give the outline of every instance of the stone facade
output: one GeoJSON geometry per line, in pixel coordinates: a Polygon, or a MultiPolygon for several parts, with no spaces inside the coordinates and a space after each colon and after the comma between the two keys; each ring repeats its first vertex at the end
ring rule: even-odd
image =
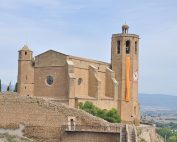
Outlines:
{"type": "Polygon", "coordinates": [[[18,79],[18,94],[26,96],[34,96],[47,97],[51,98],[56,99],[61,102],[65,103],[72,107],[78,107],[79,103],[87,101],[91,101],[92,102],[99,107],[105,109],[118,108],[122,121],[126,122],[139,124],[140,117],[139,113],[138,92],[138,66],[139,36],[134,34],[128,34],[128,25],[122,25],[122,34],[113,34],[112,38],[111,55],[111,63],[107,63],[99,61],[77,57],[50,50],[39,55],[33,58],[32,51],[25,45],[19,52],[18,79]]]}

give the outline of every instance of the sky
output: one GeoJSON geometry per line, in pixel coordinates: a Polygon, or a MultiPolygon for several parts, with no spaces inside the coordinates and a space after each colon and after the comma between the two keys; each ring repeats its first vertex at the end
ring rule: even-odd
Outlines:
{"type": "Polygon", "coordinates": [[[125,22],[130,26],[129,33],[132,33],[140,35],[140,44],[139,73],[139,92],[144,93],[155,93],[162,94],[177,95],[177,74],[177,47],[176,43],[177,39],[177,0],[94,0],[15,0],[0,0],[0,72],[0,78],[3,84],[7,84],[11,81],[14,85],[17,79],[18,63],[18,52],[26,43],[34,53],[34,56],[51,49],[71,55],[79,56],[109,62],[111,58],[110,54],[111,50],[111,35],[117,33],[121,33],[121,27],[125,22]]]}

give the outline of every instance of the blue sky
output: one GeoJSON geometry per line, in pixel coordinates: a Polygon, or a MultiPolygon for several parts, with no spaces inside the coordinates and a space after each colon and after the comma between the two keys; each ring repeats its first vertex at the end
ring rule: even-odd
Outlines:
{"type": "Polygon", "coordinates": [[[26,43],[34,52],[34,56],[49,49],[53,49],[68,54],[110,62],[111,40],[111,34],[121,32],[121,25],[125,23],[129,24],[130,28],[129,32],[137,34],[141,36],[140,45],[140,62],[139,91],[145,93],[157,93],[177,95],[177,77],[175,73],[177,72],[177,47],[176,43],[177,39],[177,0],[117,0],[24,0],[0,0],[0,59],[1,63],[0,72],[0,77],[3,83],[16,82],[17,74],[17,60],[18,55],[17,51],[26,43]]]}

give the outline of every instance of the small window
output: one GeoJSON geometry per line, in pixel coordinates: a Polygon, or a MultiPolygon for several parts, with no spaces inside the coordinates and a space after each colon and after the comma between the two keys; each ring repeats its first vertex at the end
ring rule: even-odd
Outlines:
{"type": "Polygon", "coordinates": [[[54,81],[52,76],[47,76],[47,83],[48,85],[52,85],[54,81]]]}
{"type": "Polygon", "coordinates": [[[135,54],[137,54],[137,40],[135,43],[135,54]]]}
{"type": "Polygon", "coordinates": [[[75,129],[76,125],[76,118],[74,117],[70,117],[69,115],[68,120],[68,130],[71,131],[75,131],[76,127],[75,129]]]}
{"type": "Polygon", "coordinates": [[[136,106],[134,106],[134,113],[136,116],[136,106]]]}
{"type": "Polygon", "coordinates": [[[26,91],[26,87],[25,85],[25,89],[26,91]]]}
{"type": "Polygon", "coordinates": [[[27,74],[26,76],[26,81],[27,79],[27,74]]]}
{"type": "Polygon", "coordinates": [[[120,54],[120,41],[117,41],[117,54],[120,54]]]}
{"type": "Polygon", "coordinates": [[[130,54],[130,41],[128,41],[130,40],[126,41],[126,54],[130,54]]]}
{"type": "Polygon", "coordinates": [[[25,52],[25,55],[27,55],[27,52],[25,52]]]}
{"type": "Polygon", "coordinates": [[[81,79],[80,77],[78,80],[78,85],[81,85],[83,81],[82,77],[81,79]]]}
{"type": "Polygon", "coordinates": [[[72,119],[70,120],[71,130],[75,130],[74,120],[72,119]]]}

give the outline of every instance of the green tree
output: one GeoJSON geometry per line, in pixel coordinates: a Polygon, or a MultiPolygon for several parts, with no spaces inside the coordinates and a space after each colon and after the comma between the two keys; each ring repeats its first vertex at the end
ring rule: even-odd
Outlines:
{"type": "Polygon", "coordinates": [[[168,139],[171,135],[172,137],[172,134],[171,129],[167,128],[161,128],[156,131],[164,138],[166,137],[168,139]]]}
{"type": "Polygon", "coordinates": [[[173,135],[172,137],[171,135],[167,141],[170,142],[177,142],[177,140],[176,136],[173,135]]]}
{"type": "Polygon", "coordinates": [[[87,101],[83,104],[84,103],[80,103],[80,109],[81,109],[93,115],[101,118],[108,121],[108,122],[115,123],[120,123],[121,121],[120,117],[117,110],[114,108],[110,110],[102,109],[99,108],[93,105],[93,103],[87,101]]]}
{"type": "Polygon", "coordinates": [[[1,79],[0,80],[0,92],[2,92],[2,88],[1,79]]]}
{"type": "Polygon", "coordinates": [[[159,128],[161,129],[157,129],[158,134],[162,136],[163,138],[167,140],[167,142],[177,142],[177,133],[172,131],[172,129],[168,128],[159,128]]]}
{"type": "Polygon", "coordinates": [[[11,81],[7,87],[7,91],[11,91],[11,81]]]}
{"type": "Polygon", "coordinates": [[[17,86],[18,88],[17,84],[18,86],[17,82],[15,85],[14,92],[17,92],[17,86]]]}

